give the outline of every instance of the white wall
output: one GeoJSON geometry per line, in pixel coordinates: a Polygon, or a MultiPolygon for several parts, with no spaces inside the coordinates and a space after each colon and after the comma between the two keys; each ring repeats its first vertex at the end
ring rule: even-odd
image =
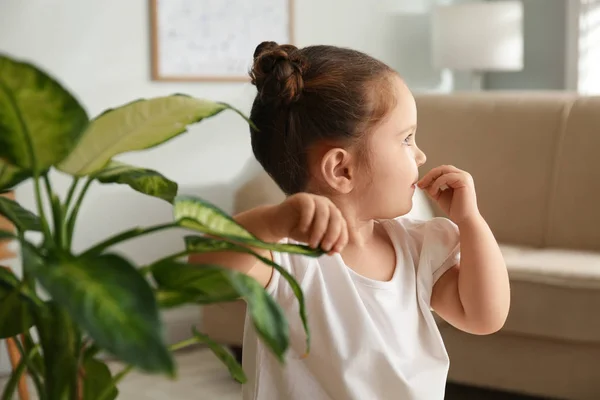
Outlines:
{"type": "Polygon", "coordinates": [[[600,95],[600,75],[598,72],[600,69],[600,0],[589,0],[581,3],[580,16],[580,22],[578,31],[579,41],[579,51],[577,63],[579,76],[578,83],[578,87],[579,93],[587,95],[600,95]]]}
{"type": "MultiPolygon", "coordinates": [[[[75,94],[93,117],[105,109],[138,98],[182,92],[201,97],[228,102],[248,112],[255,91],[249,83],[163,83],[150,81],[150,60],[148,0],[1,0],[0,5],[0,52],[32,61],[54,75],[75,94]]],[[[428,10],[431,0],[295,0],[296,45],[331,44],[356,48],[381,59],[400,71],[415,90],[449,90],[451,83],[430,66],[428,10]]],[[[230,112],[191,129],[192,134],[184,135],[156,149],[123,157],[124,161],[157,169],[181,184],[181,191],[201,195],[231,212],[233,191],[257,168],[252,159],[247,126],[240,118],[230,112]]],[[[75,246],[80,250],[120,229],[170,220],[170,206],[160,201],[146,198],[122,186],[93,187],[82,210],[75,246]]],[[[140,264],[181,248],[181,233],[159,235],[128,243],[120,248],[140,264]]],[[[33,208],[32,187],[24,185],[17,190],[17,200],[33,208]]],[[[57,190],[65,191],[70,181],[61,176],[55,176],[57,190]]],[[[190,318],[181,314],[169,318],[190,318]]],[[[255,51],[248,48],[248,58],[255,51]]]]}
{"type": "Polygon", "coordinates": [[[524,67],[521,71],[511,72],[494,72],[486,73],[484,86],[486,90],[563,90],[567,87],[566,71],[568,60],[567,26],[568,22],[567,11],[570,0],[523,0],[524,10],[524,67]]]}

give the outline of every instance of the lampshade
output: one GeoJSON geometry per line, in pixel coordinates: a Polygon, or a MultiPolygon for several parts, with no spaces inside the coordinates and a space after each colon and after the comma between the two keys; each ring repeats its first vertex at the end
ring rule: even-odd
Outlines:
{"type": "Polygon", "coordinates": [[[476,2],[434,7],[432,18],[432,44],[434,65],[438,68],[447,68],[455,70],[482,71],[511,71],[523,69],[523,6],[521,1],[500,1],[496,2],[476,2]]]}

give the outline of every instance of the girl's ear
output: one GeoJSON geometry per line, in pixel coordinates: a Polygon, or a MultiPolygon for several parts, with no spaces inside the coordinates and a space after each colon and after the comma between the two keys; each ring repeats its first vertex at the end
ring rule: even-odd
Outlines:
{"type": "Polygon", "coordinates": [[[355,185],[354,172],[355,168],[354,163],[354,159],[349,152],[341,148],[333,148],[325,153],[321,160],[320,170],[323,180],[333,189],[339,193],[344,194],[351,192],[355,185]]]}

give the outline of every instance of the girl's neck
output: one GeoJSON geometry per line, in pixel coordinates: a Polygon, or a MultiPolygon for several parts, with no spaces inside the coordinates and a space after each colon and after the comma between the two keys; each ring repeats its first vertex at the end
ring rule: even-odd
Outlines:
{"type": "Polygon", "coordinates": [[[370,242],[376,234],[376,221],[372,219],[364,219],[355,207],[342,204],[336,204],[346,219],[348,230],[348,236],[349,238],[348,245],[354,247],[360,247],[364,246],[370,242]]]}
{"type": "Polygon", "coordinates": [[[349,196],[336,196],[329,193],[324,193],[318,190],[314,187],[310,187],[308,192],[327,197],[335,204],[342,213],[347,222],[348,232],[348,247],[353,247],[358,248],[363,247],[371,242],[376,236],[378,232],[376,225],[376,220],[370,218],[366,218],[357,205],[354,199],[349,196]]]}

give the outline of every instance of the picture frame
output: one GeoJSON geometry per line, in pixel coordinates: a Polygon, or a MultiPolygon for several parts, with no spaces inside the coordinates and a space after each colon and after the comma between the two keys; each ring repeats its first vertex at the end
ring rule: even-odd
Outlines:
{"type": "Polygon", "coordinates": [[[250,2],[246,0],[150,0],[151,71],[151,80],[156,81],[187,82],[240,82],[249,81],[248,72],[251,66],[253,51],[261,41],[273,41],[283,44],[294,44],[294,0],[254,0],[250,2]]]}

